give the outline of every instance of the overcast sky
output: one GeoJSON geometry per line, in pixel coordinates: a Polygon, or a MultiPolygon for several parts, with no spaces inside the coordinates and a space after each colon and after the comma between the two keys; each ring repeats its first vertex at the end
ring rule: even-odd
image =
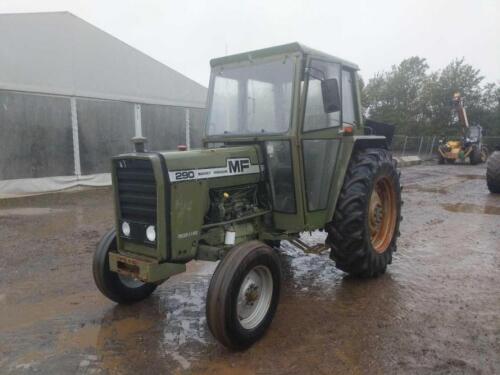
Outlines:
{"type": "Polygon", "coordinates": [[[0,13],[51,11],[69,11],[204,85],[208,84],[209,58],[296,41],[356,63],[360,66],[362,75],[367,79],[377,72],[387,70],[405,58],[416,55],[427,58],[431,69],[442,68],[454,58],[465,57],[466,61],[481,70],[487,81],[500,82],[500,0],[332,0],[252,0],[218,0],[202,1],[174,0],[0,0],[0,13]]]}

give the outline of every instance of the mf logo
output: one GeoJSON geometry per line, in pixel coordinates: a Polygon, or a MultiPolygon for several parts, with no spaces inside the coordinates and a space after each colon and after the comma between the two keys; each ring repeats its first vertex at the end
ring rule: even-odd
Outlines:
{"type": "Polygon", "coordinates": [[[239,158],[235,159],[228,159],[227,162],[228,171],[230,174],[235,173],[241,173],[250,168],[250,160],[247,158],[239,158]]]}
{"type": "Polygon", "coordinates": [[[118,167],[121,168],[127,168],[127,164],[125,160],[121,160],[119,161],[118,162],[118,167]]]}

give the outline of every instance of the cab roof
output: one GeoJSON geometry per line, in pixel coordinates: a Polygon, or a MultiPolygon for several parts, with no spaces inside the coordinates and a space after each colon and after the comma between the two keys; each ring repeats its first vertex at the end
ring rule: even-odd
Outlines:
{"type": "Polygon", "coordinates": [[[240,62],[245,60],[283,54],[288,54],[299,53],[313,57],[323,59],[342,64],[342,65],[347,66],[355,70],[359,70],[359,67],[353,63],[311,48],[297,42],[266,48],[242,53],[216,58],[212,59],[210,62],[211,67],[215,66],[240,62]]]}

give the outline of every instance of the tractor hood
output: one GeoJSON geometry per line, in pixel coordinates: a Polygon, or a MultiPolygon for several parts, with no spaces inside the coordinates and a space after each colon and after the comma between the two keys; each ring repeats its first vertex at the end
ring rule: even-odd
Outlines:
{"type": "Polygon", "coordinates": [[[259,148],[254,145],[249,146],[242,146],[212,149],[203,149],[188,151],[162,152],[161,154],[165,161],[168,172],[170,182],[173,183],[194,180],[199,180],[216,179],[221,177],[247,175],[252,174],[258,174],[264,171],[264,165],[259,148]]]}
{"type": "Polygon", "coordinates": [[[224,189],[236,186],[256,185],[264,180],[264,163],[259,146],[255,145],[239,146],[187,151],[130,153],[113,157],[112,175],[115,199],[116,215],[116,224],[119,232],[125,223],[130,230],[118,235],[118,250],[169,262],[181,262],[192,258],[197,250],[197,237],[201,232],[205,216],[210,206],[209,192],[213,189],[224,189]],[[156,228],[156,238],[152,240],[145,237],[148,227],[156,228]]]}

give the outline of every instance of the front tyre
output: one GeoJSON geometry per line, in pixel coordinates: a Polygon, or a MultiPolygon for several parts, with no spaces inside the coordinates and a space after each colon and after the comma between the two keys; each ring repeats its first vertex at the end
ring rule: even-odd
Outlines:
{"type": "Polygon", "coordinates": [[[473,145],[472,148],[472,150],[469,157],[470,157],[470,161],[471,165],[478,165],[476,164],[482,163],[482,154],[480,149],[475,145],[473,145]]]}
{"type": "Polygon", "coordinates": [[[272,248],[276,248],[279,249],[281,245],[281,240],[264,240],[263,242],[272,248]]]}
{"type": "Polygon", "coordinates": [[[241,350],[247,348],[262,337],[271,323],[275,313],[279,299],[281,280],[281,272],[279,259],[276,253],[267,245],[258,241],[251,241],[233,247],[219,264],[211,280],[207,297],[206,311],[208,327],[215,338],[225,346],[231,349],[241,350]]]}
{"type": "Polygon", "coordinates": [[[337,268],[355,276],[366,277],[373,277],[384,273],[388,264],[392,263],[392,254],[396,249],[396,241],[399,234],[399,225],[401,218],[401,191],[399,175],[394,161],[390,152],[384,149],[367,149],[355,154],[350,163],[339,198],[333,220],[326,227],[328,233],[327,242],[331,249],[330,256],[336,263],[337,268]]]}
{"type": "Polygon", "coordinates": [[[99,242],[95,251],[93,261],[93,275],[95,283],[98,288],[106,297],[115,302],[121,304],[129,304],[140,301],[148,297],[157,288],[156,284],[142,282],[129,276],[120,275],[110,270],[109,265],[109,252],[117,250],[116,239],[116,233],[114,229],[106,233],[99,242]]]}
{"type": "Polygon", "coordinates": [[[438,153],[438,164],[442,165],[445,164],[446,164],[446,160],[445,159],[439,151],[438,153]]]}

